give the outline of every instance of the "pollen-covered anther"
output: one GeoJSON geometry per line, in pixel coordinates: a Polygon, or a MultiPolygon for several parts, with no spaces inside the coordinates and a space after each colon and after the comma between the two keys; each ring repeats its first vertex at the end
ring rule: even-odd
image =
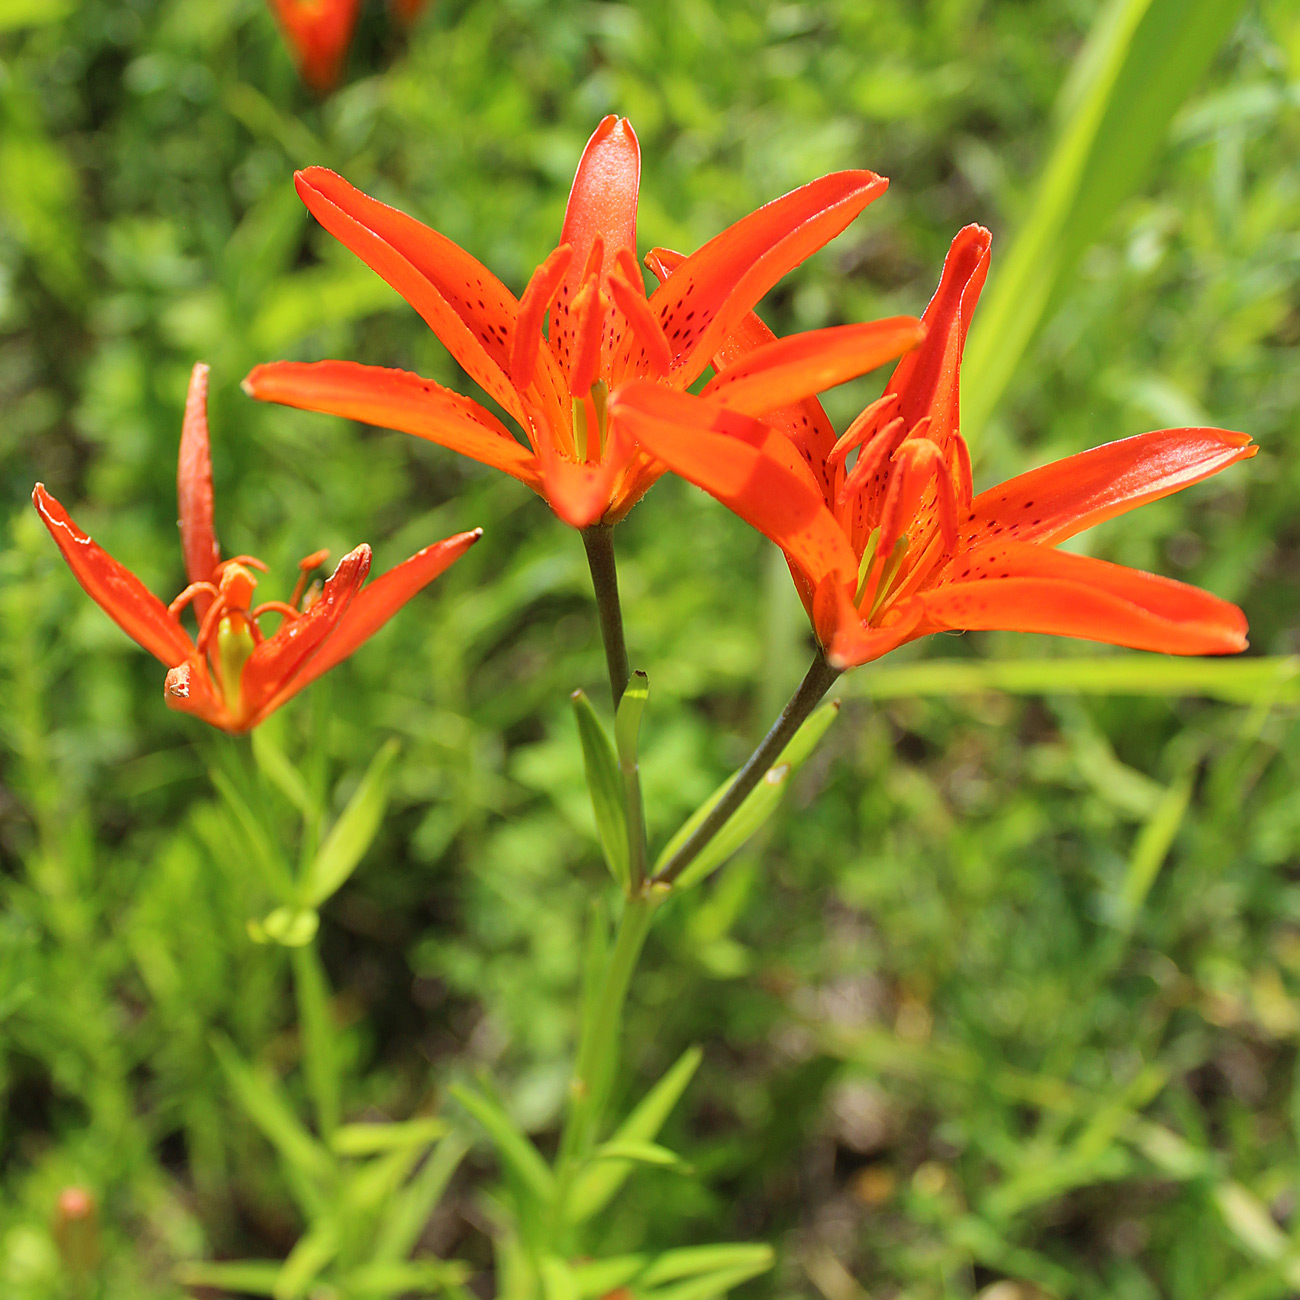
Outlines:
{"type": "Polygon", "coordinates": [[[585,280],[582,287],[574,297],[570,308],[575,320],[576,347],[569,380],[570,395],[579,398],[588,394],[600,371],[604,326],[611,300],[601,291],[597,276],[593,275],[585,280]]]}
{"type": "Polygon", "coordinates": [[[672,364],[672,350],[659,318],[646,300],[640,271],[634,259],[626,248],[620,248],[616,260],[616,268],[608,283],[614,304],[626,319],[631,333],[644,352],[651,372],[657,376],[665,375],[672,364]]]}
{"type": "Polygon", "coordinates": [[[866,407],[836,442],[826,458],[831,465],[842,465],[851,452],[871,439],[884,428],[893,428],[893,421],[886,423],[885,418],[899,400],[896,393],[888,393],[866,407]]]}
{"type": "Polygon", "coordinates": [[[887,424],[872,436],[871,442],[864,447],[837,494],[836,505],[841,508],[850,501],[880,472],[906,438],[909,432],[902,417],[898,417],[887,424]]]}
{"type": "Polygon", "coordinates": [[[543,340],[542,329],[573,256],[572,246],[566,243],[559,246],[536,268],[520,300],[511,349],[511,378],[519,389],[527,388],[535,376],[537,356],[543,340]]]}

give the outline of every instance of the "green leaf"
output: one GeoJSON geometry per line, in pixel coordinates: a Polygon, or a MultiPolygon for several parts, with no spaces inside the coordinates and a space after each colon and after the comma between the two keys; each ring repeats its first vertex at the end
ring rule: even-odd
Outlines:
{"type": "Polygon", "coordinates": [[[627,821],[622,780],[614,747],[585,693],[578,689],[571,696],[583,754],[585,772],[599,838],[606,862],[616,883],[625,891],[628,887],[629,865],[627,821]]]}
{"type": "Polygon", "coordinates": [[[554,1176],[532,1142],[497,1103],[480,1092],[461,1085],[454,1085],[450,1090],[451,1094],[487,1132],[502,1162],[519,1180],[530,1196],[542,1206],[551,1205],[555,1190],[554,1176]]]}
{"type": "Polygon", "coordinates": [[[635,766],[637,762],[639,735],[642,718],[648,698],[648,678],[645,672],[639,670],[634,672],[617,708],[615,723],[615,739],[619,762],[625,766],[635,766]]]}
{"type": "Polygon", "coordinates": [[[431,1117],[391,1123],[356,1123],[339,1126],[333,1133],[330,1144],[336,1155],[349,1157],[359,1157],[411,1147],[429,1145],[446,1135],[448,1128],[444,1121],[431,1117]]]}
{"type": "Polygon", "coordinates": [[[337,1224],[330,1219],[319,1223],[299,1239],[284,1262],[273,1292],[275,1300],[299,1300],[324,1269],[337,1256],[341,1243],[337,1224]]]}
{"type": "Polygon", "coordinates": [[[747,1265],[706,1273],[701,1276],[660,1288],[649,1288],[642,1279],[638,1293],[642,1300],[709,1300],[713,1297],[724,1295],[747,1281],[771,1268],[774,1256],[770,1248],[765,1248],[766,1258],[747,1265]]]}
{"type": "Polygon", "coordinates": [[[334,1183],[338,1169],[326,1148],[319,1144],[296,1117],[269,1073],[254,1070],[243,1061],[225,1039],[216,1036],[213,1041],[213,1050],[240,1107],[296,1172],[305,1180],[319,1190],[334,1183]]]}
{"type": "Polygon", "coordinates": [[[601,1144],[592,1152],[590,1159],[600,1161],[612,1160],[663,1167],[684,1167],[684,1162],[678,1154],[655,1143],[638,1141],[623,1141],[613,1139],[601,1144]]]}
{"type": "Polygon", "coordinates": [[[189,1288],[209,1288],[246,1295],[273,1296],[282,1265],[280,1261],[249,1261],[198,1262],[178,1266],[173,1274],[178,1285],[189,1288]]]}
{"type": "MultiPolygon", "coordinates": [[[[702,1060],[702,1049],[693,1047],[686,1051],[644,1097],[605,1145],[651,1143],[680,1099],[702,1060]]],[[[576,1224],[584,1221],[605,1207],[626,1181],[633,1167],[631,1161],[604,1160],[583,1168],[573,1180],[566,1208],[569,1221],[576,1224]]]]}
{"type": "Polygon", "coordinates": [[[954,695],[998,691],[1020,694],[1121,694],[1163,696],[1202,696],[1232,703],[1253,703],[1261,699],[1285,703],[1300,702],[1300,656],[1283,656],[1242,659],[1179,658],[1143,653],[1123,653],[1091,656],[972,661],[936,660],[921,663],[880,665],[851,676],[847,690],[869,698],[885,699],[921,695],[954,695]]]}
{"type": "Polygon", "coordinates": [[[545,1256],[539,1264],[543,1287],[544,1300],[580,1300],[575,1276],[571,1267],[566,1261],[556,1256],[545,1256]]]}
{"type": "Polygon", "coordinates": [[[752,1276],[772,1266],[774,1255],[772,1248],[764,1244],[740,1243],[724,1243],[667,1251],[649,1263],[638,1280],[642,1285],[653,1286],[672,1281],[708,1274],[748,1270],[747,1275],[752,1276]]]}
{"type": "Polygon", "coordinates": [[[1103,234],[1118,205],[1141,185],[1167,133],[1171,118],[1197,82],[1243,9],[1242,0],[1113,0],[1097,20],[1062,96],[1063,118],[1058,138],[1042,171],[1032,202],[1008,253],[992,275],[987,295],[974,319],[963,366],[962,419],[966,440],[973,442],[996,407],[1023,356],[1085,250],[1103,234]]]}
{"type": "Polygon", "coordinates": [[[317,908],[338,890],[352,873],[371,844],[382,822],[388,795],[388,770],[398,750],[397,740],[389,740],[377,753],[341,815],[330,831],[305,874],[300,890],[303,904],[317,908]]]}
{"type": "Polygon", "coordinates": [[[304,778],[273,738],[269,725],[265,723],[253,730],[251,740],[252,753],[260,771],[305,818],[314,818],[319,814],[304,778]]]}
{"type": "MultiPolygon", "coordinates": [[[[809,756],[838,714],[839,702],[833,701],[821,706],[806,719],[781,753],[779,760],[768,771],[716,835],[686,868],[676,882],[675,888],[684,889],[704,879],[752,836],[776,809],[791,776],[809,756]]],[[[725,794],[734,778],[734,773],[683,824],[660,853],[652,874],[658,873],[725,794]]]]}
{"type": "Polygon", "coordinates": [[[460,1133],[449,1133],[438,1145],[428,1159],[406,1186],[394,1196],[385,1212],[372,1252],[372,1259],[377,1262],[393,1262],[405,1259],[415,1247],[437,1203],[469,1148],[469,1142],[460,1133]]]}
{"type": "Polygon", "coordinates": [[[446,1261],[434,1259],[370,1263],[347,1273],[342,1281],[350,1294],[400,1295],[408,1292],[423,1291],[440,1291],[462,1286],[472,1271],[460,1261],[446,1261]]]}
{"type": "Polygon", "coordinates": [[[1120,922],[1126,929],[1135,920],[1171,848],[1185,817],[1192,796],[1194,773],[1188,772],[1172,783],[1136,838],[1119,898],[1120,922]]]}
{"type": "Polygon", "coordinates": [[[260,920],[251,917],[246,924],[247,932],[252,941],[259,944],[275,943],[288,948],[301,948],[310,943],[317,933],[319,926],[319,914],[312,908],[279,907],[260,920]]]}

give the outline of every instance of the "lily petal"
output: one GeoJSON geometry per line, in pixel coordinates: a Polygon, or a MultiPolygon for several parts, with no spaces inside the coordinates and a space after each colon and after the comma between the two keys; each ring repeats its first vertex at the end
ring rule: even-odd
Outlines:
{"type": "Polygon", "coordinates": [[[978,495],[961,527],[962,541],[971,546],[996,537],[1051,546],[1107,519],[1190,486],[1240,460],[1254,456],[1258,449],[1246,434],[1214,428],[1165,429],[1112,442],[1024,473],[978,495]]]}
{"type": "Polygon", "coordinates": [[[343,68],[360,8],[359,0],[272,0],[274,11],[293,49],[301,77],[318,93],[325,94],[336,85],[343,68]]]}
{"type": "Polygon", "coordinates": [[[333,631],[337,629],[367,575],[371,562],[371,549],[363,543],[343,557],[332,576],[326,582],[320,596],[307,612],[296,619],[287,620],[276,633],[257,646],[245,664],[240,677],[240,716],[235,730],[249,730],[299,689],[297,677],[333,631]]]}
{"type": "MultiPolygon", "coordinates": [[[[612,114],[603,119],[589,139],[578,166],[568,202],[560,243],[571,245],[574,251],[566,276],[561,283],[552,313],[551,344],[562,370],[567,373],[574,346],[574,323],[570,318],[570,306],[581,285],[597,236],[604,243],[598,282],[602,292],[608,293],[608,281],[621,248],[629,251],[635,260],[640,167],[639,143],[629,122],[612,114]]],[[[607,369],[623,333],[621,321],[611,321],[606,330],[602,351],[602,368],[607,369]]]]}
{"type": "Polygon", "coordinates": [[[110,618],[136,642],[171,669],[198,653],[179,621],[170,616],[162,602],[145,588],[138,578],[99,546],[75,524],[60,503],[38,482],[33,491],[33,503],[80,585],[110,618]]]}
{"type": "MultiPolygon", "coordinates": [[[[468,374],[515,418],[528,428],[523,400],[509,377],[512,341],[518,313],[518,301],[493,274],[451,240],[396,209],[370,198],[328,169],[313,166],[295,175],[299,196],[321,224],[384,279],[413,306],[468,374]]],[[[539,372],[548,369],[546,356],[539,357],[539,372]]]]}
{"type": "MultiPolygon", "coordinates": [[[[220,550],[214,528],[214,501],[208,425],[206,410],[209,367],[199,362],[192,370],[183,423],[177,470],[179,530],[187,580],[191,583],[210,581],[220,558],[220,550]]],[[[195,613],[200,625],[212,602],[212,596],[201,591],[194,598],[195,613]]]]}
{"type": "Polygon", "coordinates": [[[755,304],[779,279],[842,231],[889,184],[885,178],[864,170],[836,173],[821,178],[763,206],[720,233],[684,261],[655,292],[651,300],[675,354],[672,381],[685,388],[703,371],[711,356],[755,304]]]}
{"type": "Polygon", "coordinates": [[[940,284],[922,316],[927,332],[924,343],[900,362],[885,392],[901,395],[897,414],[903,416],[909,428],[928,415],[932,421],[930,436],[946,451],[959,426],[959,376],[962,352],[970,321],[986,277],[990,259],[991,233],[979,225],[968,225],[955,236],[944,264],[940,284]]]}
{"type": "Polygon", "coordinates": [[[642,446],[680,476],[696,484],[778,544],[814,583],[830,572],[847,581],[856,575],[857,560],[836,520],[825,506],[822,491],[799,453],[781,433],[753,419],[650,382],[640,381],[622,387],[611,402],[611,420],[618,420],[642,446]]]}
{"type": "Polygon", "coordinates": [[[314,363],[276,362],[256,366],[243,382],[244,391],[255,398],[407,432],[452,449],[516,477],[535,489],[538,485],[537,458],[480,404],[410,372],[341,361],[323,361],[314,363]]]}
{"type": "Polygon", "coordinates": [[[365,641],[378,630],[409,600],[448,568],[482,536],[482,529],[475,529],[430,545],[368,584],[353,598],[332,634],[293,679],[288,688],[277,697],[276,706],[349,656],[365,641]]]}
{"type": "Polygon", "coordinates": [[[1236,606],[1198,588],[1152,574],[1092,558],[1020,542],[997,542],[970,552],[953,563],[944,583],[915,597],[924,605],[924,632],[948,629],[1001,629],[1071,636],[1134,648],[1177,654],[1228,654],[1246,649],[1247,619],[1236,606]]]}
{"type": "Polygon", "coordinates": [[[747,415],[763,416],[863,374],[915,347],[926,336],[923,324],[915,318],[902,316],[872,322],[830,327],[776,339],[754,349],[728,367],[720,370],[704,389],[701,395],[747,415]]]}

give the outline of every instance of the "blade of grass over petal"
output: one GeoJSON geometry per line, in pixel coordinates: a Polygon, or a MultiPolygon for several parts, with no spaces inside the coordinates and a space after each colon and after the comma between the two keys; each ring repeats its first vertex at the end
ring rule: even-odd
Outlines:
{"type": "Polygon", "coordinates": [[[972,444],[998,405],[1025,354],[1086,249],[1103,235],[1117,206],[1143,183],[1175,112],[1195,86],[1243,8],[1242,0],[1114,0],[1096,21],[1065,100],[1069,111],[1041,174],[1031,204],[1006,257],[994,270],[989,291],[971,332],[963,372],[963,431],[972,444]]]}

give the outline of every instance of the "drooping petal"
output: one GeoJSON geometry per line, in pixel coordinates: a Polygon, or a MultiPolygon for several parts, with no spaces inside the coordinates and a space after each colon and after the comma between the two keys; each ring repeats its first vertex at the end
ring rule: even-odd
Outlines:
{"type": "MultiPolygon", "coordinates": [[[[311,167],[295,175],[299,196],[321,224],[383,278],[413,306],[469,375],[520,423],[528,427],[523,399],[510,378],[511,347],[518,313],[518,301],[490,271],[446,237],[401,212],[363,194],[339,176],[325,168],[311,167]]],[[[538,359],[538,382],[558,383],[554,365],[544,351],[538,359]]]]}
{"type": "MultiPolygon", "coordinates": [[[[178,523],[187,580],[191,583],[211,581],[220,555],[214,524],[214,500],[207,414],[208,366],[198,363],[192,370],[183,423],[177,470],[178,523]]],[[[200,625],[213,599],[207,592],[199,592],[194,599],[195,613],[200,625]]]]}
{"type": "Polygon", "coordinates": [[[837,235],[889,184],[886,179],[868,171],[848,171],[825,176],[765,205],[725,230],[685,260],[655,292],[651,300],[674,352],[673,381],[684,388],[702,372],[714,352],[764,294],[788,272],[837,235]]]}
{"type": "Polygon", "coordinates": [[[897,414],[903,416],[909,427],[928,415],[932,419],[931,436],[945,452],[959,427],[959,377],[961,357],[970,321],[986,277],[990,258],[991,234],[979,225],[968,225],[955,236],[943,267],[940,284],[922,316],[927,332],[924,343],[901,360],[885,391],[899,394],[900,402],[897,414]]]}
{"type": "Polygon", "coordinates": [[[450,448],[494,468],[500,469],[535,488],[538,482],[537,457],[518,442],[483,406],[413,373],[343,361],[325,361],[313,363],[277,362],[257,366],[242,383],[245,391],[256,399],[335,415],[412,434],[450,448]]]}
{"type": "Polygon", "coordinates": [[[75,524],[60,503],[39,482],[33,490],[33,503],[80,585],[111,619],[136,642],[170,668],[179,665],[197,653],[194,645],[177,619],[171,618],[162,602],[145,588],[138,578],[99,546],[75,524]]]}
{"type": "Polygon", "coordinates": [[[371,549],[364,543],[343,557],[333,575],[326,582],[320,596],[307,612],[295,619],[287,619],[277,632],[257,646],[244,665],[240,678],[240,709],[237,730],[246,730],[254,726],[293,692],[293,681],[340,623],[364,581],[371,563],[371,549]]]}
{"type": "Polygon", "coordinates": [[[1139,649],[1178,654],[1223,654],[1239,652],[1247,647],[1245,615],[1234,605],[1196,587],[1134,569],[1026,543],[998,541],[969,552],[952,563],[942,584],[915,596],[925,607],[923,630],[958,629],[1003,629],[1071,636],[1139,649]]]}
{"type": "Polygon", "coordinates": [[[978,495],[962,525],[963,540],[970,546],[996,537],[1053,545],[1107,519],[1201,481],[1240,460],[1252,457],[1258,451],[1246,434],[1211,428],[1165,429],[1116,441],[1063,459],[1018,476],[978,495]]]}
{"type": "Polygon", "coordinates": [[[272,0],[272,6],[291,46],[302,78],[320,94],[328,93],[337,83],[345,61],[360,8],[360,0],[272,0]]]}
{"type": "Polygon", "coordinates": [[[319,649],[276,697],[274,708],[347,657],[380,628],[409,600],[448,568],[482,536],[482,529],[475,529],[430,545],[368,584],[353,598],[338,624],[319,649]]]}
{"type": "Polygon", "coordinates": [[[696,484],[782,547],[814,585],[827,573],[836,573],[847,581],[856,574],[857,560],[837,522],[826,507],[821,489],[796,449],[783,434],[755,420],[698,398],[641,380],[621,388],[611,403],[611,416],[647,450],[682,477],[696,484]]]}
{"type": "MultiPolygon", "coordinates": [[[[628,120],[611,115],[602,120],[588,142],[578,166],[568,203],[560,240],[573,246],[574,255],[561,285],[551,315],[551,346],[563,372],[568,373],[575,344],[576,322],[572,318],[571,306],[588,272],[589,255],[599,237],[603,244],[596,286],[608,296],[608,282],[621,249],[636,255],[636,224],[640,171],[639,143],[628,120]]],[[[612,352],[622,334],[622,319],[607,322],[601,353],[601,367],[607,370],[612,352]]]]}
{"type": "Polygon", "coordinates": [[[916,318],[902,316],[866,323],[830,327],[780,338],[759,347],[717,373],[701,394],[745,415],[763,416],[861,375],[898,356],[919,343],[924,336],[924,327],[916,318]]]}

